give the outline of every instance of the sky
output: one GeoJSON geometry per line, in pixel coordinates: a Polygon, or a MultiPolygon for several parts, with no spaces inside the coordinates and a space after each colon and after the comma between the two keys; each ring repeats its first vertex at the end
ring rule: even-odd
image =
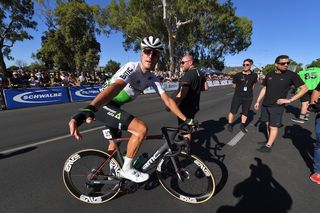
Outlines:
{"type": "MultiPolygon", "coordinates": [[[[236,9],[236,15],[246,17],[253,22],[253,31],[251,39],[252,44],[245,50],[235,55],[229,55],[225,56],[225,66],[241,66],[244,59],[248,58],[252,58],[256,66],[260,68],[268,64],[272,64],[277,56],[282,54],[289,55],[291,59],[306,66],[316,59],[320,58],[320,44],[319,40],[320,34],[320,29],[319,25],[320,19],[320,0],[232,0],[236,9]]],[[[138,61],[140,58],[139,54],[132,51],[126,52],[122,45],[122,33],[113,33],[108,36],[96,36],[101,45],[101,54],[99,66],[105,66],[110,59],[118,62],[122,65],[129,61],[138,61]]],[[[27,40],[20,42],[16,42],[12,50],[12,56],[16,59],[12,61],[5,60],[8,67],[16,64],[17,59],[29,64],[35,61],[30,56],[37,51],[41,45],[41,38],[42,32],[46,30],[46,26],[42,22],[39,16],[35,15],[35,19],[38,23],[37,30],[28,31],[35,38],[32,40],[27,40]]],[[[108,4],[109,0],[86,0],[90,4],[98,4],[105,7],[108,4]]],[[[35,3],[36,9],[37,14],[39,6],[35,3]]]]}

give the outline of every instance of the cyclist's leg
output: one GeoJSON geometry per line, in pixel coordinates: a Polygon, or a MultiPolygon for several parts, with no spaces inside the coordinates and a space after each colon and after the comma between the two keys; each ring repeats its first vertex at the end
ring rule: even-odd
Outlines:
{"type": "Polygon", "coordinates": [[[137,118],[134,118],[130,123],[128,127],[128,131],[132,134],[129,140],[127,148],[127,152],[126,157],[133,158],[135,157],[136,153],[137,153],[142,141],[145,137],[147,133],[147,127],[145,123],[137,118]]]}
{"type": "Polygon", "coordinates": [[[127,147],[127,151],[126,156],[124,162],[124,164],[120,173],[121,176],[134,182],[143,182],[149,179],[149,175],[145,173],[140,172],[133,168],[133,159],[138,151],[142,141],[145,137],[147,133],[147,127],[144,122],[138,119],[139,118],[134,118],[130,123],[128,127],[128,131],[132,134],[129,140],[127,147]]]}

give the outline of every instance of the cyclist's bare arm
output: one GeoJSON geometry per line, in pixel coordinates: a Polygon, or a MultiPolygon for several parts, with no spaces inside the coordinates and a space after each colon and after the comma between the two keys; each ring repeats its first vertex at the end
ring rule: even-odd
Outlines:
{"type": "Polygon", "coordinates": [[[117,80],[105,89],[95,97],[95,99],[89,104],[95,106],[96,109],[98,109],[103,105],[106,103],[110,102],[126,85],[125,81],[119,79],[117,80]]]}
{"type": "MultiPolygon", "coordinates": [[[[116,80],[116,81],[109,86],[109,87],[104,90],[98,95],[97,94],[96,98],[89,104],[92,105],[97,109],[103,105],[104,104],[110,102],[112,98],[116,96],[126,85],[126,84],[124,81],[120,80],[116,80]]],[[[82,137],[78,129],[78,127],[77,123],[75,119],[71,119],[69,122],[69,128],[70,134],[74,136],[77,140],[80,140],[82,137]]],[[[88,117],[86,120],[86,124],[87,122],[88,124],[92,122],[92,118],[88,117]]]]}
{"type": "Polygon", "coordinates": [[[185,115],[181,112],[176,103],[173,99],[169,97],[169,95],[165,92],[161,94],[160,95],[160,96],[163,101],[168,108],[178,117],[182,120],[185,121],[187,119],[185,115]]]}

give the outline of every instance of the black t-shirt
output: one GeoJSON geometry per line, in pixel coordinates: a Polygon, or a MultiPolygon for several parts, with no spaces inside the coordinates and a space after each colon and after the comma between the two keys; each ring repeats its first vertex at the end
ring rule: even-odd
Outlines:
{"type": "Polygon", "coordinates": [[[199,110],[200,94],[201,90],[203,90],[206,79],[203,73],[197,70],[190,70],[186,72],[185,72],[181,79],[180,80],[178,92],[182,88],[180,87],[185,86],[189,87],[188,93],[186,95],[182,100],[179,105],[179,107],[184,107],[197,111],[199,110]]]}
{"type": "Polygon", "coordinates": [[[250,74],[246,74],[243,72],[238,72],[233,78],[233,83],[236,85],[235,90],[234,97],[238,97],[252,99],[253,97],[253,86],[257,81],[257,74],[252,72],[248,73],[250,74]]]}
{"type": "Polygon", "coordinates": [[[285,99],[292,85],[296,87],[300,87],[300,86],[304,85],[304,83],[297,73],[288,70],[278,74],[273,71],[267,74],[265,78],[262,83],[262,85],[266,86],[266,92],[262,105],[267,106],[280,106],[275,102],[279,99],[285,99]]]}

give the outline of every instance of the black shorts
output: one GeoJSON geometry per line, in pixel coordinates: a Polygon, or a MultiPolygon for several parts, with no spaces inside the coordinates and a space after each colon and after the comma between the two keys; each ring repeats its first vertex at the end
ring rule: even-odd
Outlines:
{"type": "MultiPolygon", "coordinates": [[[[190,119],[194,119],[195,116],[198,111],[199,110],[188,107],[183,106],[179,106],[180,111],[188,118],[190,119]]],[[[178,116],[178,123],[179,125],[183,123],[185,121],[182,121],[178,116]]]]}
{"type": "Polygon", "coordinates": [[[303,95],[300,99],[301,102],[309,102],[311,99],[312,91],[309,91],[303,95]]]}
{"type": "Polygon", "coordinates": [[[275,127],[281,127],[282,125],[282,117],[284,110],[284,106],[271,107],[263,106],[262,104],[261,111],[261,116],[260,118],[261,122],[268,122],[270,126],[275,127]]]}
{"type": "Polygon", "coordinates": [[[233,97],[231,105],[230,113],[235,114],[237,113],[240,106],[241,104],[242,108],[242,114],[246,116],[248,116],[249,111],[252,103],[252,99],[237,97],[233,97]]]}
{"type": "Polygon", "coordinates": [[[134,118],[134,116],[125,111],[121,109],[119,105],[113,102],[110,102],[104,106],[97,112],[95,114],[95,119],[105,124],[106,128],[103,132],[104,136],[108,139],[121,137],[121,130],[128,130],[128,127],[131,122],[134,118]]]}

